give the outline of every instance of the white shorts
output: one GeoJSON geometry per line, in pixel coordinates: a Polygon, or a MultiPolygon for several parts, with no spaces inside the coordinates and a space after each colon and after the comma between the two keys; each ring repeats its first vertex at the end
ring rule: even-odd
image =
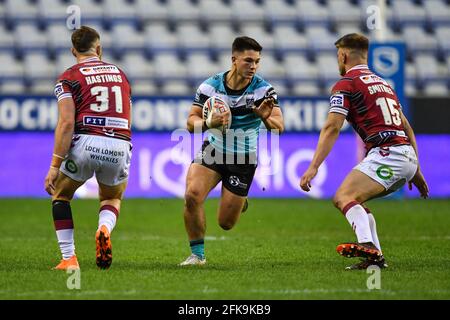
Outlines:
{"type": "Polygon", "coordinates": [[[95,171],[96,178],[99,183],[110,186],[115,186],[123,183],[128,180],[132,146],[130,142],[118,139],[92,135],[76,135],[73,139],[69,154],[63,162],[60,169],[64,174],[77,181],[84,182],[92,177],[95,171]]]}
{"type": "Polygon", "coordinates": [[[399,146],[383,147],[378,147],[372,148],[362,162],[353,168],[362,172],[385,187],[385,190],[394,191],[400,188],[408,181],[412,179],[416,172],[418,163],[416,154],[411,145],[397,145],[399,146]]]}

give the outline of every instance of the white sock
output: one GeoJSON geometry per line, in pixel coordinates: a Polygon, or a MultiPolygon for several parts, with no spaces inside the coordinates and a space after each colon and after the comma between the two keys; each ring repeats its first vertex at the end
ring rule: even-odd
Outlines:
{"type": "Polygon", "coordinates": [[[72,257],[75,253],[74,236],[73,238],[74,230],[75,229],[63,229],[61,230],[57,230],[56,233],[58,241],[58,244],[60,248],[63,258],[64,259],[66,260],[72,257]]]}
{"type": "Polygon", "coordinates": [[[356,204],[346,211],[345,215],[351,226],[356,234],[359,243],[373,242],[368,216],[366,212],[362,206],[358,204],[356,204]]]}
{"type": "Polygon", "coordinates": [[[377,233],[376,226],[376,222],[374,217],[372,213],[367,213],[369,221],[370,228],[373,240],[374,245],[381,251],[381,248],[377,233]]]}
{"type": "Polygon", "coordinates": [[[108,230],[108,231],[110,234],[113,230],[116,224],[117,217],[116,216],[111,210],[105,209],[101,209],[100,213],[99,214],[99,219],[98,228],[99,228],[103,225],[105,225],[108,230]]]}

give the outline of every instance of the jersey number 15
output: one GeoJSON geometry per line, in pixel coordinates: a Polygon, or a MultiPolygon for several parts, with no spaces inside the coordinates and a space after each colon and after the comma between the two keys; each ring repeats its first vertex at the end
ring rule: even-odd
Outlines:
{"type": "Polygon", "coordinates": [[[376,100],[377,107],[378,105],[381,109],[386,126],[387,125],[392,125],[393,122],[397,126],[401,125],[401,119],[399,110],[396,108],[397,104],[395,100],[388,98],[381,97],[376,100]]]}

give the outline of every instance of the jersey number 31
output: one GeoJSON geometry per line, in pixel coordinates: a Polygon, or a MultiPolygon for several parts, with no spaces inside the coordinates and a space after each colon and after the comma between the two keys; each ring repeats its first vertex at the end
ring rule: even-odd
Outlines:
{"type": "MultiPolygon", "coordinates": [[[[90,108],[92,111],[101,112],[108,110],[109,106],[109,92],[108,87],[100,86],[96,86],[91,88],[91,92],[92,96],[96,96],[96,101],[99,103],[94,103],[90,104],[90,108]]],[[[114,86],[110,89],[115,96],[115,104],[117,113],[123,113],[122,101],[122,97],[121,90],[120,86],[114,86]]]]}

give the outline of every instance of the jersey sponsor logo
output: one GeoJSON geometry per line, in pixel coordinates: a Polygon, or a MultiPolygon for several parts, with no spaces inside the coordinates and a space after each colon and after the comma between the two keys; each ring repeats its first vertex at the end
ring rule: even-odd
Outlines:
{"type": "Polygon", "coordinates": [[[385,80],[378,76],[373,74],[369,74],[371,75],[364,75],[359,77],[362,82],[366,84],[375,83],[381,82],[382,83],[386,85],[387,85],[387,82],[385,80]]]}
{"type": "Polygon", "coordinates": [[[79,69],[82,74],[85,75],[93,75],[103,73],[109,73],[116,74],[120,73],[119,69],[116,66],[112,65],[99,65],[101,66],[85,67],[79,69]]]}
{"type": "Polygon", "coordinates": [[[335,94],[330,97],[330,106],[333,107],[344,107],[344,95],[342,94],[335,94]]]}
{"type": "Polygon", "coordinates": [[[128,121],[129,120],[120,118],[112,117],[106,117],[88,116],[84,116],[83,119],[83,125],[96,126],[114,128],[124,129],[128,129],[128,121]]]}

